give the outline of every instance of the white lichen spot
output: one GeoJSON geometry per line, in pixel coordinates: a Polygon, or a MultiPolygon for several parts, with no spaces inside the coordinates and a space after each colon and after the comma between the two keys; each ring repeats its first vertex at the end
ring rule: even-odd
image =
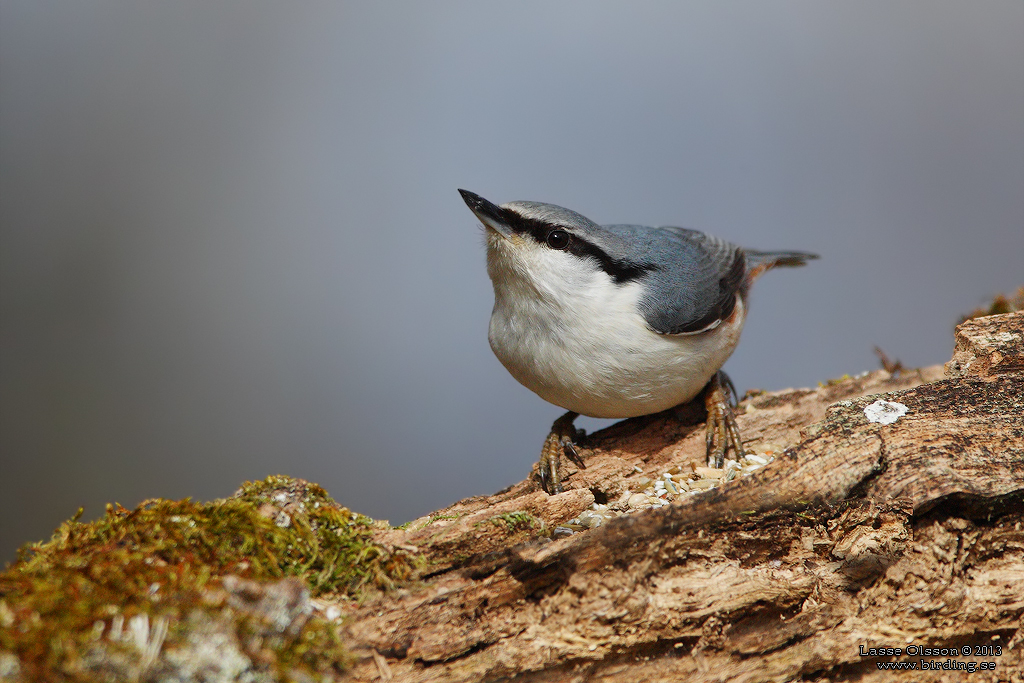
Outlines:
{"type": "Polygon", "coordinates": [[[149,640],[150,626],[148,615],[142,614],[131,617],[128,621],[128,626],[122,638],[134,644],[138,650],[143,651],[146,649],[149,640]]]}
{"type": "Polygon", "coordinates": [[[864,408],[864,413],[869,422],[878,423],[884,425],[888,425],[894,423],[901,417],[907,414],[908,408],[904,404],[882,400],[878,400],[864,408]]]}
{"type": "Polygon", "coordinates": [[[95,621],[90,635],[91,640],[95,641],[99,641],[102,637],[106,627],[105,621],[101,619],[95,621]]]}
{"type": "Polygon", "coordinates": [[[990,338],[1003,345],[1018,341],[1021,335],[1010,332],[1004,332],[993,333],[990,338]]]}
{"type": "Polygon", "coordinates": [[[22,680],[21,673],[20,662],[18,658],[14,653],[4,651],[0,653],[0,680],[8,681],[22,680]]]}

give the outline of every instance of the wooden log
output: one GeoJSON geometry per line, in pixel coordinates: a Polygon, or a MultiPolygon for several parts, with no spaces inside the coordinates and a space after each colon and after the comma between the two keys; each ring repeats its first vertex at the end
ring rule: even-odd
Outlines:
{"type": "Polygon", "coordinates": [[[408,526],[408,531],[381,531],[381,541],[416,549],[424,568],[417,583],[354,605],[344,603],[346,641],[359,657],[347,680],[452,681],[636,681],[640,680],[753,681],[905,678],[885,665],[941,667],[911,674],[915,680],[958,680],[973,666],[972,680],[1021,680],[1024,591],[1024,313],[969,320],[957,329],[956,350],[943,378],[938,367],[892,377],[887,371],[828,383],[818,388],[755,395],[742,402],[738,424],[753,444],[772,442],[787,446],[771,464],[753,474],[662,507],[616,517],[597,528],[552,541],[549,532],[597,502],[623,501],[670,467],[689,468],[702,464],[702,425],[670,413],[627,421],[593,436],[585,470],[568,471],[569,492],[548,498],[528,479],[491,498],[470,499],[408,526]]]}

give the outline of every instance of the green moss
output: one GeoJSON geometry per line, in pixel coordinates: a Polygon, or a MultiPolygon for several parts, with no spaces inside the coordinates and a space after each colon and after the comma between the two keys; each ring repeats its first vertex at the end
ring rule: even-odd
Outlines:
{"type": "MultiPolygon", "coordinates": [[[[355,596],[366,587],[385,589],[408,576],[413,564],[407,555],[390,553],[372,541],[372,520],[337,505],[319,486],[277,475],[260,482],[247,483],[231,498],[210,502],[151,500],[130,511],[118,505],[108,505],[104,518],[84,524],[75,518],[63,524],[49,542],[28,545],[19,552],[19,560],[0,574],[0,649],[15,653],[26,667],[27,678],[49,678],[83,656],[111,627],[106,622],[143,614],[169,621],[168,639],[171,643],[188,611],[205,604],[225,574],[261,581],[297,576],[314,596],[327,593],[355,596]]],[[[314,619],[277,649],[280,663],[309,665],[309,656],[342,658],[335,628],[322,619],[314,619]]]]}
{"type": "Polygon", "coordinates": [[[842,383],[853,378],[849,374],[845,374],[840,377],[826,380],[824,383],[820,382],[818,384],[819,387],[823,388],[827,386],[834,386],[842,383]]]}
{"type": "Polygon", "coordinates": [[[439,521],[446,520],[450,521],[453,520],[457,520],[464,516],[463,514],[440,514],[438,515],[432,515],[429,519],[427,523],[429,524],[435,521],[439,521]]]}
{"type": "Polygon", "coordinates": [[[437,521],[451,521],[459,519],[466,515],[464,512],[457,514],[440,514],[432,515],[415,528],[412,526],[419,520],[410,520],[400,525],[389,528],[400,530],[414,532],[421,531],[437,521]]]}
{"type": "Polygon", "coordinates": [[[338,506],[320,486],[284,477],[272,476],[260,482],[247,483],[235,494],[235,498],[257,511],[275,516],[275,527],[279,528],[278,542],[272,552],[283,573],[303,578],[315,595],[327,592],[353,595],[366,584],[385,590],[408,576],[412,565],[408,556],[391,554],[372,541],[373,520],[338,506]]]}
{"type": "Polygon", "coordinates": [[[529,530],[535,528],[543,529],[544,525],[543,521],[524,511],[514,511],[489,518],[485,523],[489,523],[506,528],[510,533],[522,530],[529,530]]]}

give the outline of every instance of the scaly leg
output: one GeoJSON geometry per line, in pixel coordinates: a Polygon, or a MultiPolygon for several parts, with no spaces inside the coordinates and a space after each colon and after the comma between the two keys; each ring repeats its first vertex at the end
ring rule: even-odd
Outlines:
{"type": "Polygon", "coordinates": [[[707,424],[706,443],[708,463],[709,467],[723,468],[726,454],[731,446],[739,459],[746,454],[735,418],[733,410],[734,403],[729,400],[736,397],[735,389],[727,375],[719,370],[709,382],[705,395],[705,401],[707,412],[707,424]]]}
{"type": "Polygon", "coordinates": [[[561,458],[563,453],[582,469],[586,468],[576,449],[576,443],[585,438],[585,430],[574,428],[573,423],[579,413],[569,411],[555,421],[544,444],[538,464],[538,473],[542,487],[549,494],[561,493],[563,489],[560,478],[559,469],[561,458]]]}

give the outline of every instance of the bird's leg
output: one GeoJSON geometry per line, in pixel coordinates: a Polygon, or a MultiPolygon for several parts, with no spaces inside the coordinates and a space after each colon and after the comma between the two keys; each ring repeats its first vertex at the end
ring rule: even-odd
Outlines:
{"type": "Polygon", "coordinates": [[[555,421],[544,444],[538,464],[538,473],[542,487],[550,494],[562,493],[563,489],[558,471],[563,453],[582,469],[586,468],[576,449],[576,444],[584,439],[586,435],[585,431],[574,427],[573,423],[579,413],[569,411],[555,421]]]}
{"type": "Polygon", "coordinates": [[[735,450],[738,459],[744,456],[745,451],[732,408],[738,404],[729,400],[736,398],[735,388],[725,372],[719,371],[711,379],[706,389],[705,398],[707,417],[706,447],[707,449],[708,467],[723,468],[725,456],[730,446],[735,450]]]}

